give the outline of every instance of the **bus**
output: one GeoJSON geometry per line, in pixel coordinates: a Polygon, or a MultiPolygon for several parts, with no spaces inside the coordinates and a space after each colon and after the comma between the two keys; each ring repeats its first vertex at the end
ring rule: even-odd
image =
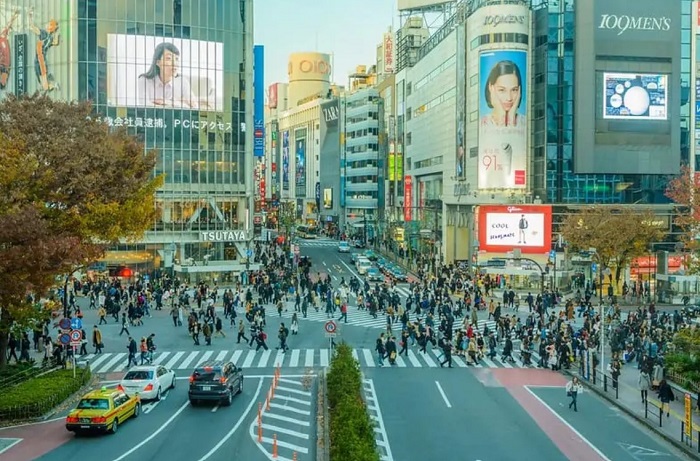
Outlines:
{"type": "Polygon", "coordinates": [[[296,237],[304,239],[316,239],[318,231],[315,227],[303,226],[298,226],[296,229],[296,237]]]}

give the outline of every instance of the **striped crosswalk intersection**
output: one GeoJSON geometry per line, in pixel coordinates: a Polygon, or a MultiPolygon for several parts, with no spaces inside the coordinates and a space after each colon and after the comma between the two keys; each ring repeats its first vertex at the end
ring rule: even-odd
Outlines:
{"type": "MultiPolygon", "coordinates": [[[[256,351],[252,349],[222,350],[209,350],[157,352],[152,363],[162,365],[169,369],[190,371],[204,361],[212,359],[230,361],[243,369],[256,368],[269,368],[279,366],[286,368],[302,368],[325,367],[329,365],[332,353],[327,349],[292,349],[284,353],[278,350],[256,351]]],[[[102,354],[90,354],[80,358],[80,362],[87,362],[94,373],[108,373],[126,371],[128,358],[127,353],[104,353],[102,354]]],[[[397,357],[396,366],[400,368],[437,368],[442,359],[439,349],[428,349],[426,353],[410,350],[407,355],[397,357]]],[[[378,358],[372,349],[366,348],[357,348],[353,350],[353,355],[363,368],[374,368],[379,366],[378,358]]],[[[483,358],[475,368],[528,368],[516,356],[514,362],[502,361],[499,356],[493,359],[483,358]]],[[[467,367],[464,358],[453,355],[454,364],[458,367],[467,367]]],[[[533,354],[532,362],[536,363],[539,357],[533,354]]],[[[383,364],[389,365],[386,359],[383,364]]]]}

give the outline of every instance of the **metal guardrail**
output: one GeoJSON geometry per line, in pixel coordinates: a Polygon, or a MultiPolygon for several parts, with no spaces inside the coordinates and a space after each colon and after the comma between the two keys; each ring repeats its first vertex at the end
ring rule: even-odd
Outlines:
{"type": "Polygon", "coordinates": [[[41,365],[39,366],[32,366],[4,378],[0,378],[0,390],[3,390],[12,387],[30,379],[41,375],[55,368],[50,365],[41,365]]]}

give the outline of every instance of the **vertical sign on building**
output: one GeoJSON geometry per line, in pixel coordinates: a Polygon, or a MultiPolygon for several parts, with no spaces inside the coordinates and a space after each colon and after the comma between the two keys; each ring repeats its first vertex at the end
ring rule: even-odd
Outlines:
{"type": "Polygon", "coordinates": [[[409,223],[412,219],[412,177],[408,174],[404,179],[404,221],[409,223]]]}
{"type": "Polygon", "coordinates": [[[253,155],[256,157],[263,157],[265,153],[264,114],[265,91],[264,72],[264,47],[260,45],[255,45],[253,50],[254,58],[254,95],[253,120],[254,124],[253,143],[253,155]]]}
{"type": "Polygon", "coordinates": [[[466,101],[466,72],[465,25],[459,25],[456,30],[456,38],[457,42],[456,53],[456,144],[455,175],[458,178],[463,178],[465,170],[465,160],[466,144],[465,133],[466,125],[465,121],[466,101]]]}
{"type": "Polygon", "coordinates": [[[388,32],[384,34],[383,46],[384,56],[384,69],[386,73],[394,73],[394,55],[393,36],[393,32],[388,32]]]}
{"type": "Polygon", "coordinates": [[[15,50],[15,94],[18,96],[27,93],[26,60],[26,56],[27,52],[26,48],[27,42],[27,34],[14,34],[15,50]]]}
{"type": "Polygon", "coordinates": [[[270,84],[268,91],[268,105],[270,109],[276,109],[278,106],[278,87],[279,83],[275,83],[271,85],[270,84]]]}
{"type": "Polygon", "coordinates": [[[289,190],[289,153],[290,148],[289,143],[289,131],[285,130],[282,134],[282,186],[282,190],[287,191],[289,190]]]}
{"type": "Polygon", "coordinates": [[[521,189],[526,187],[527,146],[528,142],[527,117],[527,52],[523,50],[505,49],[482,52],[479,57],[479,77],[480,87],[479,123],[478,184],[479,189],[521,189]]]}
{"type": "Polygon", "coordinates": [[[306,136],[307,134],[306,129],[300,129],[295,131],[295,191],[296,197],[306,197],[306,149],[307,143],[306,136]]]}

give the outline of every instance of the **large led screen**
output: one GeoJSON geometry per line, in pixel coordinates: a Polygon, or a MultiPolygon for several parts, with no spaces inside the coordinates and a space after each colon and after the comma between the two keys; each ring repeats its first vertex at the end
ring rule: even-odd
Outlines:
{"type": "Polygon", "coordinates": [[[522,189],[526,187],[527,151],[528,130],[527,125],[527,52],[522,50],[496,50],[481,53],[479,58],[480,101],[479,110],[478,189],[522,189]]]}
{"type": "Polygon", "coordinates": [[[517,248],[521,249],[521,253],[545,253],[551,249],[551,206],[541,205],[502,206],[480,206],[478,212],[479,250],[490,252],[507,252],[517,248]]]}
{"type": "Polygon", "coordinates": [[[135,35],[109,34],[107,42],[108,80],[107,93],[108,103],[113,106],[128,107],[157,107],[178,108],[208,111],[223,111],[224,80],[223,43],[195,40],[135,35]]]}
{"type": "Polygon", "coordinates": [[[603,73],[603,80],[604,102],[603,119],[631,119],[666,120],[668,116],[667,107],[667,76],[658,74],[607,73],[603,73]]]}

